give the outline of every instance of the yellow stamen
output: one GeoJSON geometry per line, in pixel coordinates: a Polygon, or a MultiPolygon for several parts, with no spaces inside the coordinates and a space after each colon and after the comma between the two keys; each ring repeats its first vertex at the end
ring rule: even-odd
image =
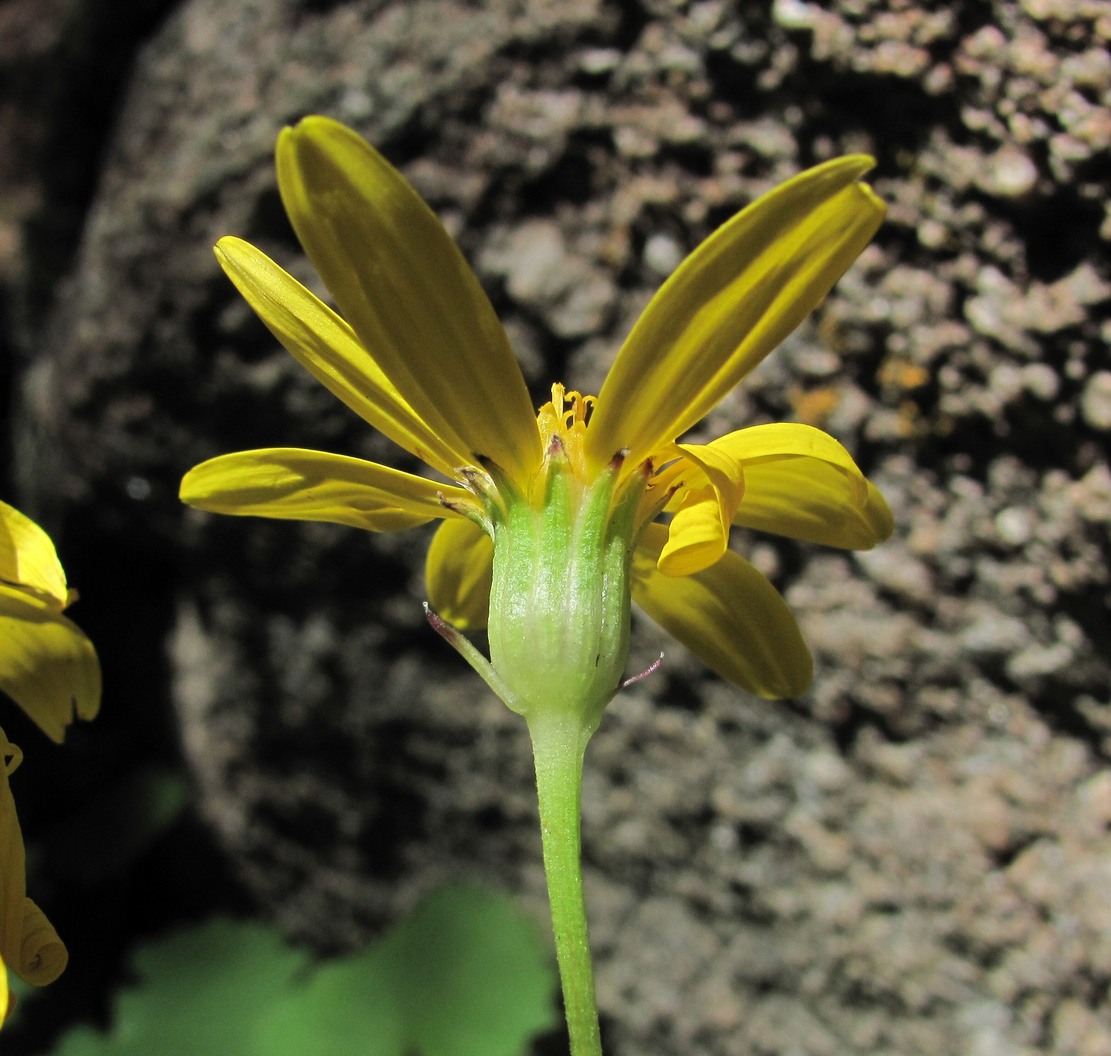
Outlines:
{"type": "Polygon", "coordinates": [[[552,400],[540,408],[537,417],[538,428],[545,452],[553,451],[553,445],[568,462],[575,477],[585,481],[586,467],[584,449],[588,419],[596,398],[576,391],[568,391],[560,382],[552,385],[552,400]]]}

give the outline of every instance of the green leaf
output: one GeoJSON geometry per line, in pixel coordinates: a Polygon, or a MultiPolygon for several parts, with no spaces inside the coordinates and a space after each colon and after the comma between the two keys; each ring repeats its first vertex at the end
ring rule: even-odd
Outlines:
{"type": "Polygon", "coordinates": [[[521,916],[510,900],[467,888],[451,888],[431,897],[405,922],[375,946],[353,957],[323,965],[271,1022],[270,1053],[288,1041],[300,1056],[410,1056],[516,1056],[531,1036],[555,1024],[552,996],[556,985],[551,958],[534,924],[521,916]]]}
{"type": "Polygon", "coordinates": [[[290,948],[275,929],[255,923],[214,920],[142,948],[133,960],[139,984],[119,996],[114,1028],[105,1035],[80,1026],[65,1036],[53,1056],[204,1056],[214,1052],[252,1056],[519,1056],[531,1037],[556,1025],[555,973],[548,948],[533,922],[523,917],[508,897],[459,886],[436,893],[376,945],[347,957],[311,965],[306,953],[290,948]]]}
{"type": "MultiPolygon", "coordinates": [[[[297,974],[309,964],[308,953],[290,948],[277,930],[262,924],[214,919],[141,948],[133,960],[138,985],[120,994],[117,1002],[114,1028],[106,1035],[80,1027],[65,1035],[53,1056],[200,1056],[207,1053],[249,1054],[266,1052],[259,1045],[265,1021],[278,1001],[293,988],[297,974]]],[[[271,1050],[273,1056],[285,1050],[271,1050]]]]}

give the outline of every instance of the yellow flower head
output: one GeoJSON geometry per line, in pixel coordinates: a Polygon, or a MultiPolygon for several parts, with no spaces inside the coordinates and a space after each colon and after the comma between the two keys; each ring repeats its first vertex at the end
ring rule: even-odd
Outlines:
{"type": "Polygon", "coordinates": [[[329,119],[313,116],[282,132],[276,149],[279,190],[298,237],[336,302],[338,315],[258,250],[237,238],[221,238],[215,253],[228,276],[285,348],[339,399],[445,479],[437,481],[342,455],[282,448],[223,455],[193,468],[182,481],[183,501],[214,512],[337,522],[378,532],[444,519],[430,546],[426,575],[430,603],[448,622],[463,630],[489,624],[492,670],[483,673],[512,706],[527,713],[539,680],[550,690],[579,670],[589,726],[618,687],[626,655],[630,598],[721,675],[770,699],[801,693],[810,682],[811,660],[793,617],[769,581],[727,545],[734,524],[839,547],[870,548],[892,531],[888,507],[842,446],[821,431],[798,424],[753,426],[700,445],[679,441],[814,308],[871,239],[885,208],[860,178],[873,164],[867,156],[840,157],[802,173],[744,209],[698,247],[657,292],[624,342],[597,398],[552,386],[552,399],[536,413],[504,332],[477,279],[433,213],[401,175],[353,131],[329,119]]]}
{"type": "Polygon", "coordinates": [[[61,743],[66,728],[74,718],[91,719],[100,710],[101,676],[95,649],[83,632],[62,613],[77,595],[67,588],[66,578],[50,537],[40,526],[12,507],[0,501],[0,690],[10,696],[53,742],[61,743]]]}
{"type": "MultiPolygon", "coordinates": [[[[14,700],[50,739],[59,743],[73,717],[92,718],[100,708],[101,676],[96,652],[87,637],[62,612],[74,599],[51,539],[41,527],[14,508],[0,501],[0,689],[14,700]]],[[[37,986],[51,983],[64,971],[68,958],[67,950],[41,909],[26,895],[25,850],[8,777],[22,761],[22,753],[0,729],[0,1024],[9,1006],[5,963],[24,980],[37,986]]]]}

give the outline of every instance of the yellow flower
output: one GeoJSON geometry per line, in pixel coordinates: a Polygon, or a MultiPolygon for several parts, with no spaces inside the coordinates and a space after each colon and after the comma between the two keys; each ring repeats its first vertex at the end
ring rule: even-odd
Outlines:
{"type": "Polygon", "coordinates": [[[864,155],[840,158],[803,172],[742,211],[694,250],[656,294],[628,336],[596,399],[552,386],[552,399],[536,412],[499,321],[469,266],[432,212],[400,174],[354,132],[328,118],[312,117],[282,132],[277,147],[278,187],[296,233],[339,308],[338,315],[257,249],[234,237],[220,239],[215,255],[234,284],[284,347],[342,402],[445,479],[432,479],[343,455],[281,447],[219,456],[192,469],[182,481],[182,500],[221,513],[336,522],[375,531],[399,530],[443,518],[429,551],[425,578],[432,607],[461,631],[489,624],[492,669],[455,635],[455,643],[511,706],[527,714],[534,695],[556,694],[574,670],[583,677],[565,696],[586,698],[587,727],[619,686],[628,646],[628,597],[725,678],[767,698],[797,695],[810,684],[811,659],[793,617],[772,583],[727,545],[733,524],[843,548],[870,548],[891,532],[889,508],[840,444],[816,428],[795,424],[755,426],[700,445],[679,441],[814,308],[871,239],[885,208],[860,178],[873,164],[864,155]]]}
{"type": "Polygon", "coordinates": [[[57,979],[66,966],[68,954],[57,933],[40,909],[26,894],[24,845],[9,781],[10,775],[23,759],[19,748],[9,742],[0,728],[0,973],[5,991],[7,983],[3,965],[7,964],[25,981],[38,986],[46,985],[57,979]]]}
{"type": "MultiPolygon", "coordinates": [[[[88,639],[62,612],[76,595],[67,588],[65,575],[50,537],[37,524],[12,507],[0,501],[0,690],[9,695],[53,742],[61,742],[67,725],[76,717],[91,719],[100,708],[101,678],[96,652],[88,639]]],[[[0,729],[0,1024],[8,1007],[6,963],[24,980],[37,986],[51,983],[63,972],[69,956],[57,933],[38,906],[26,896],[25,851],[9,780],[23,756],[0,729]]]]}
{"type": "Polygon", "coordinates": [[[74,718],[91,719],[99,711],[101,690],[100,669],[95,650],[85,634],[62,613],[77,595],[67,588],[66,578],[51,539],[40,526],[12,507],[0,501],[0,690],[9,695],[53,742],[61,743],[66,728],[74,718]]]}

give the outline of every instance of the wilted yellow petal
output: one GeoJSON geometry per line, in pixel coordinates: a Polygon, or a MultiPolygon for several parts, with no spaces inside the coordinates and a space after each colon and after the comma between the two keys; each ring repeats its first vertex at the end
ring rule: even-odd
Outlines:
{"type": "Polygon", "coordinates": [[[20,959],[18,965],[13,965],[17,973],[24,981],[36,986],[44,986],[53,982],[62,974],[68,962],[68,952],[56,930],[39,907],[29,898],[24,898],[22,932],[20,947],[20,959]]]}
{"type": "Polygon", "coordinates": [[[180,500],[210,512],[281,519],[330,522],[378,532],[404,530],[446,515],[443,499],[464,503],[473,501],[469,493],[457,488],[356,458],[311,450],[277,448],[246,451],[219,456],[190,469],[181,482],[180,500]]]}
{"type": "Polygon", "coordinates": [[[664,526],[650,524],[633,556],[633,600],[651,617],[721,676],[765,699],[778,699],[800,695],[808,688],[812,677],[812,660],[796,622],[784,600],[764,575],[731,550],[713,566],[692,576],[673,578],[659,572],[656,565],[667,536],[664,526]]]}
{"type": "Polygon", "coordinates": [[[427,554],[425,578],[431,608],[446,621],[462,631],[484,628],[487,624],[492,576],[493,542],[484,531],[467,519],[455,518],[444,522],[436,531],[427,554]]]}
{"type": "Polygon", "coordinates": [[[350,326],[310,291],[259,250],[241,239],[225,236],[215,247],[217,259],[235,286],[286,350],[311,374],[356,413],[398,445],[449,476],[461,464],[470,461],[470,451],[452,449],[433,432],[399,394],[370,353],[357,339],[350,326]]]}
{"type": "Polygon", "coordinates": [[[356,133],[329,118],[309,117],[280,135],[277,152],[278,180],[283,202],[301,243],[335,299],[340,312],[413,410],[453,450],[467,451],[471,462],[481,456],[492,460],[524,491],[542,456],[533,406],[503,329],[476,277],[437,218],[404,178],[356,133]]]}
{"type": "Polygon", "coordinates": [[[587,455],[594,467],[604,466],[618,450],[629,449],[628,466],[636,466],[662,444],[676,439],[706,415],[754,366],[782,341],[820,301],[868,243],[881,221],[886,208],[859,178],[874,165],[871,158],[858,155],[835,160],[806,171],[758,199],[711,235],[685,260],[655,295],[627,338],[599,394],[587,438],[587,455]]]}
{"type": "Polygon", "coordinates": [[[40,908],[26,896],[25,850],[8,776],[19,764],[21,754],[0,728],[0,974],[4,974],[4,962],[24,981],[40,987],[52,982],[64,971],[68,956],[64,945],[40,908]]]}
{"type": "Polygon", "coordinates": [[[0,689],[14,700],[52,741],[62,742],[66,728],[75,717],[90,719],[98,713],[101,695],[101,672],[94,647],[82,631],[61,613],[52,601],[0,583],[0,689]]]}
{"type": "Polygon", "coordinates": [[[66,578],[52,541],[47,533],[32,520],[10,505],[0,502],[0,581],[29,588],[56,601],[59,609],[65,606],[67,599],[66,578]]]}
{"type": "Polygon", "coordinates": [[[0,956],[14,970],[18,970],[22,942],[24,903],[26,897],[25,848],[8,776],[19,766],[23,754],[8,739],[0,728],[0,956]]]}

